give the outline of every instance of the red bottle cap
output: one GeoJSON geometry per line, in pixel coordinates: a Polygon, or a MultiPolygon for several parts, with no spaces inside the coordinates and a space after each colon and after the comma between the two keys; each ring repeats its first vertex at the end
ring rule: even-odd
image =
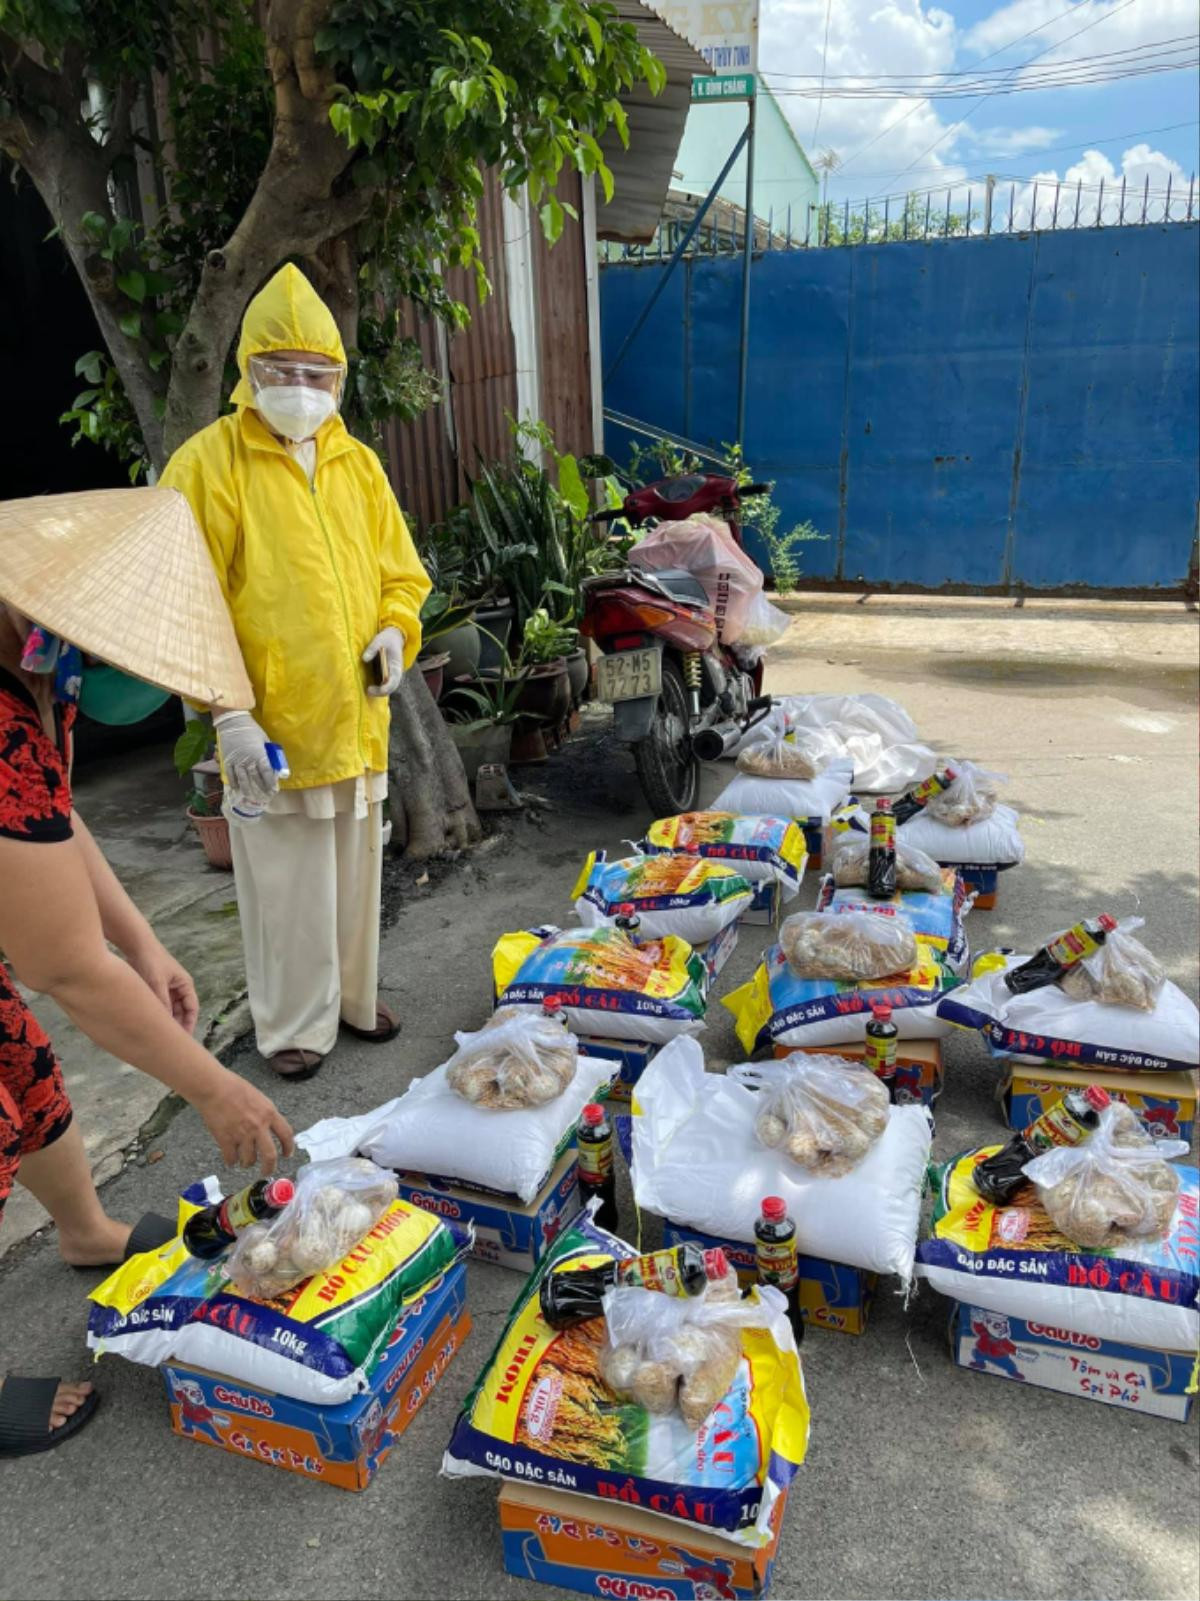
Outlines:
{"type": "Polygon", "coordinates": [[[730,1272],[730,1264],[722,1248],[709,1248],[704,1251],[704,1265],[707,1279],[711,1281],[722,1279],[730,1272]]]}
{"type": "Polygon", "coordinates": [[[893,1010],[891,1003],[881,1000],[871,1000],[870,1005],[875,1020],[884,1021],[890,1020],[893,1010]]]}
{"type": "Polygon", "coordinates": [[[786,1201],[782,1197],[772,1196],[764,1197],[761,1204],[761,1215],[770,1222],[779,1222],[785,1220],[787,1213],[786,1201]]]}
{"type": "Polygon", "coordinates": [[[618,905],[616,909],[616,916],[624,918],[632,918],[635,913],[635,906],[631,903],[625,902],[618,905]]]}
{"type": "Polygon", "coordinates": [[[700,853],[700,846],[698,842],[694,840],[688,840],[684,846],[685,853],[699,855],[700,853]]]}
{"type": "Polygon", "coordinates": [[[560,996],[546,996],[542,1002],[542,1012],[555,1015],[563,1009],[563,1002],[560,996]]]}
{"type": "Polygon", "coordinates": [[[953,782],[957,776],[956,770],[951,767],[947,766],[944,770],[945,777],[948,781],[953,782]]]}
{"type": "Polygon", "coordinates": [[[891,802],[886,799],[881,799],[876,802],[875,809],[877,813],[890,813],[891,809],[891,802]]]}
{"type": "Polygon", "coordinates": [[[1110,1104],[1111,1098],[1108,1092],[1098,1085],[1088,1085],[1084,1091],[1084,1097],[1098,1113],[1110,1104]]]}
{"type": "Polygon", "coordinates": [[[1118,926],[1117,920],[1108,914],[1101,914],[1098,920],[1100,927],[1104,929],[1106,933],[1112,933],[1118,926]]]}
{"type": "Polygon", "coordinates": [[[269,1181],[265,1194],[265,1199],[268,1205],[280,1209],[287,1205],[293,1200],[295,1193],[295,1184],[290,1178],[280,1177],[269,1181]]]}
{"type": "Polygon", "coordinates": [[[599,1126],[605,1119],[604,1107],[597,1103],[587,1103],[583,1109],[582,1116],[583,1123],[590,1127],[599,1126]]]}

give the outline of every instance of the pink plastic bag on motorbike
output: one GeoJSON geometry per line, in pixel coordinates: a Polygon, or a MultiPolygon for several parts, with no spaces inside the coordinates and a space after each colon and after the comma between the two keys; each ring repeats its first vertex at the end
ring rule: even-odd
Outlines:
{"type": "Polygon", "coordinates": [[[682,521],[661,522],[630,549],[629,560],[634,565],[650,571],[682,569],[692,574],[702,585],[716,616],[719,636],[723,644],[734,644],[743,633],[752,604],[763,588],[764,574],[736,543],[725,520],[703,513],[682,521]]]}

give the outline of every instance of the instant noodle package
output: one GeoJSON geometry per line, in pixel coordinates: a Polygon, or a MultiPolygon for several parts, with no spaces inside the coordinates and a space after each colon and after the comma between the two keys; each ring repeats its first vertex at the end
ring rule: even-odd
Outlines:
{"type": "MultiPolygon", "coordinates": [[[[301,1401],[335,1406],[368,1389],[372,1369],[405,1308],[469,1249],[469,1235],[396,1198],[344,1259],[268,1301],[235,1292],[225,1257],[205,1261],[190,1256],[179,1236],[159,1249],[131,1257],[92,1292],[87,1344],[98,1356],[112,1353],[151,1367],[170,1362],[206,1370],[301,1401]]],[[[207,1180],[201,1199],[180,1201],[179,1229],[202,1204],[217,1198],[215,1180],[207,1180]]]]}
{"type": "Polygon", "coordinates": [[[702,961],[687,942],[671,936],[661,939],[631,939],[622,929],[605,926],[581,930],[562,930],[550,927],[502,936],[493,951],[493,980],[499,1006],[540,1006],[548,999],[557,999],[572,1030],[657,1044],[702,1027],[706,1008],[707,975],[702,961]]]}
{"type": "Polygon", "coordinates": [[[1192,1001],[1173,983],[1164,982],[1150,1010],[1091,999],[1078,999],[1055,983],[1017,995],[1004,983],[1004,972],[1029,960],[1029,956],[989,955],[976,964],[972,981],[942,999],[938,1015],[949,1024],[981,1031],[993,1052],[1020,1061],[1052,1059],[1067,1065],[1089,1065],[1122,1070],[1178,1071],[1195,1067],[1200,1060],[1200,1014],[1192,1001]]]}
{"type": "Polygon", "coordinates": [[[935,1038],[949,1033],[951,1024],[938,1017],[939,1000],[960,981],[935,949],[917,939],[918,960],[913,969],[891,978],[859,981],[799,976],[794,970],[781,943],[767,950],[752,979],[722,1001],[737,1020],[737,1035],[747,1054],[780,1045],[794,1048],[857,1043],[864,1038],[873,1000],[888,1002],[901,1038],[935,1038]]]}
{"type": "Polygon", "coordinates": [[[722,1534],[751,1549],[773,1540],[773,1516],[806,1452],[810,1416],[798,1357],[787,1315],[771,1296],[749,1302],[739,1331],[740,1353],[728,1388],[696,1428],[674,1407],[659,1416],[614,1392],[602,1374],[609,1332],[602,1316],[556,1332],[543,1319],[538,1298],[543,1275],[636,1255],[632,1248],[581,1217],[564,1233],[522,1290],[499,1341],[460,1413],[442,1467],[447,1476],[484,1474],[540,1484],[657,1513],[722,1534]]]}
{"type": "Polygon", "coordinates": [[[641,855],[609,863],[603,850],[590,853],[573,893],[577,913],[586,927],[612,924],[621,906],[629,904],[640,921],[641,937],[678,937],[695,947],[709,942],[738,920],[751,903],[754,892],[751,883],[735,868],[693,853],[641,855]]]}
{"type": "Polygon", "coordinates": [[[682,852],[696,846],[699,856],[734,867],[739,874],[753,884],[777,882],[785,899],[791,900],[797,894],[804,875],[806,848],[803,831],[789,815],[742,815],[737,810],[715,809],[709,811],[684,813],[653,822],[639,848],[649,854],[682,852]]]}
{"type": "MultiPolygon", "coordinates": [[[[773,1109],[777,1070],[788,1064],[768,1064],[765,1079],[756,1068],[735,1067],[726,1074],[707,1073],[698,1042],[682,1039],[661,1051],[644,1073],[634,1094],[632,1126],[632,1181],[638,1207],[718,1239],[752,1243],[763,1196],[781,1195],[796,1226],[798,1252],[870,1271],[911,1278],[931,1135],[929,1116],[921,1105],[887,1107],[881,1130],[877,1107],[869,1092],[844,1111],[839,1149],[842,1159],[853,1153],[853,1165],[830,1177],[816,1139],[797,1147],[810,1163],[802,1166],[782,1145],[765,1146],[759,1128],[761,1116],[773,1109]],[[862,1132],[861,1140],[850,1134],[850,1124],[862,1132]]],[[[802,1079],[803,1065],[793,1071],[802,1079]]]]}
{"type": "MultiPolygon", "coordinates": [[[[1179,1188],[1164,1237],[1129,1238],[1110,1248],[1083,1245],[1067,1237],[1049,1216],[1032,1183],[1007,1207],[995,1208],[976,1192],[971,1176],[975,1166],[998,1147],[990,1146],[963,1154],[937,1169],[935,1206],[930,1233],[917,1250],[918,1273],[943,1295],[1001,1315],[1069,1329],[1080,1335],[1167,1351],[1194,1351],[1200,1341],[1200,1176],[1194,1168],[1172,1167],[1179,1188]]],[[[1075,1149],[1083,1157],[1087,1143],[1075,1149]]]]}

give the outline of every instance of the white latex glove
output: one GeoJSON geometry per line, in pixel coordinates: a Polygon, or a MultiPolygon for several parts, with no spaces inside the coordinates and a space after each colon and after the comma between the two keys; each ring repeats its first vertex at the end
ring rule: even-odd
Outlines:
{"type": "Polygon", "coordinates": [[[365,650],[362,659],[366,663],[371,663],[382,651],[386,665],[386,673],[381,683],[368,686],[367,693],[372,696],[391,696],[399,687],[403,677],[404,665],[405,635],[396,627],[386,627],[375,636],[365,650]]]}
{"type": "Polygon", "coordinates": [[[215,716],[214,725],[229,787],[247,800],[265,803],[279,790],[279,776],[271,765],[265,747],[268,741],[266,735],[248,711],[231,711],[215,716]]]}

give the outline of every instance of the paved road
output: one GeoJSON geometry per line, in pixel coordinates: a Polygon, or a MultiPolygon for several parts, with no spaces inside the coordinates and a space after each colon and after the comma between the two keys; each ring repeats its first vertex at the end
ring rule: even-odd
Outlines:
{"type": "MultiPolygon", "coordinates": [[[[862,1339],[814,1332],[804,1345],[813,1441],[789,1508],[774,1593],[782,1597],[1195,1597],[1197,1590],[1197,1431],[956,1370],[946,1354],[946,1304],[926,1289],[907,1305],[886,1286],[862,1339]]],[[[1043,623],[993,608],[983,631],[969,605],[912,609],[877,602],[868,628],[847,604],[803,608],[771,665],[777,690],[881,690],[895,694],[944,753],[972,755],[1012,775],[1010,794],[1024,814],[1030,861],[1003,881],[1000,906],[974,918],[973,943],[1026,944],[1082,911],[1140,912],[1173,977],[1196,993],[1196,916],[1194,676],[1195,618],[1157,611],[1144,623],[1071,618],[1071,656],[1046,655],[1043,623]]],[[[455,1412],[493,1341],[518,1284],[506,1270],[471,1265],[470,1297],[476,1328],[463,1353],[370,1490],[351,1496],[173,1438],[156,1373],[107,1358],[95,1372],[106,1402],[94,1425],[59,1452],[0,1468],[5,1537],[0,1596],[39,1597],[545,1597],[552,1593],[502,1574],[492,1481],[447,1482],[436,1475],[455,1412]]],[[[384,940],[384,975],[408,1025],[396,1047],[344,1044],[319,1077],[285,1095],[295,1125],[379,1103],[443,1057],[452,1029],[481,1021],[489,1003],[488,950],[502,930],[568,915],[568,891],[585,848],[635,838],[646,818],[624,754],[604,740],[576,743],[566,761],[528,776],[558,802],[537,824],[522,820],[475,862],[407,904],[384,940]]],[[[48,1240],[17,1248],[0,1271],[0,1370],[82,1373],[85,1294],[93,1279],[60,1265],[48,1240]]],[[[948,1086],[939,1107],[936,1153],[945,1156],[997,1129],[993,1071],[975,1039],[958,1034],[948,1043],[948,1086]]],[[[105,1190],[111,1209],[131,1217],[214,1166],[199,1121],[185,1111],[158,1142],[162,1161],[131,1166],[105,1190]]],[[[730,1021],[719,1008],[704,1045],[716,1065],[738,1058],[730,1021]]],[[[722,989],[748,977],[757,947],[747,930],[722,989]]],[[[244,1070],[265,1083],[262,1067],[248,1054],[244,1070]]]]}

